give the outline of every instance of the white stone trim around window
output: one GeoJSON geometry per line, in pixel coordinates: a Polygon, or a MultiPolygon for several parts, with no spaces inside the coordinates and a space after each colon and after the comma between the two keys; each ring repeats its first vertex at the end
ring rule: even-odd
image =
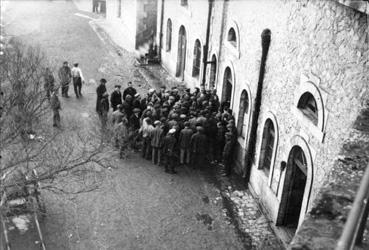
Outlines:
{"type": "Polygon", "coordinates": [[[226,36],[224,40],[225,42],[225,46],[228,50],[232,54],[238,59],[239,59],[241,54],[240,51],[240,32],[237,23],[233,20],[228,23],[225,35],[226,36]],[[228,34],[231,28],[233,28],[235,32],[236,36],[236,47],[234,46],[229,42],[228,41],[228,34]]]}
{"type": "Polygon", "coordinates": [[[275,135],[274,140],[272,157],[270,169],[269,174],[269,176],[266,176],[268,180],[267,184],[270,189],[274,194],[274,192],[271,188],[272,181],[275,167],[275,160],[277,155],[279,138],[279,128],[276,116],[270,111],[268,111],[263,117],[261,135],[259,138],[261,138],[258,148],[257,166],[257,170],[264,172],[263,168],[261,168],[260,163],[260,159],[262,148],[262,144],[264,134],[264,130],[267,120],[269,119],[271,120],[274,127],[274,131],[275,135]]]}
{"type": "Polygon", "coordinates": [[[233,64],[232,61],[228,60],[222,65],[222,71],[221,86],[220,85],[221,93],[220,98],[222,101],[224,86],[224,80],[225,74],[227,67],[229,67],[231,71],[232,77],[232,90],[230,108],[232,109],[233,113],[233,115],[235,115],[234,110],[234,103],[235,93],[237,81],[235,69],[233,64]]]}
{"type": "Polygon", "coordinates": [[[324,91],[319,88],[320,79],[315,76],[311,74],[310,75],[302,74],[300,80],[300,84],[296,89],[294,95],[294,100],[292,110],[292,112],[296,118],[300,123],[300,125],[313,135],[319,142],[323,142],[324,138],[327,118],[327,112],[325,108],[325,104],[327,99],[327,95],[324,91]],[[318,113],[318,124],[316,125],[307,117],[303,113],[298,107],[299,100],[305,92],[311,93],[314,98],[316,102],[318,113]]]}
{"type": "MultiPolygon", "coordinates": [[[[242,136],[238,135],[238,142],[246,149],[248,143],[250,128],[251,128],[250,123],[251,125],[251,116],[253,109],[253,105],[250,85],[246,83],[245,85],[244,83],[244,88],[239,92],[238,99],[240,101],[243,91],[246,91],[248,99],[249,104],[248,106],[247,121],[247,125],[245,133],[245,138],[242,138],[242,136]]],[[[240,105],[241,104],[239,101],[238,106],[238,108],[237,113],[235,111],[235,114],[239,113],[240,105]]],[[[238,124],[239,115],[235,116],[237,117],[236,124],[238,124]]]]}

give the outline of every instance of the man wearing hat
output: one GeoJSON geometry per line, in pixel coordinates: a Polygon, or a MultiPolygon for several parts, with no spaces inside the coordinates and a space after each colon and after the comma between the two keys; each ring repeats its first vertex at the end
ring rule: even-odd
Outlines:
{"type": "Polygon", "coordinates": [[[193,162],[193,167],[198,169],[199,168],[204,166],[205,164],[205,158],[207,151],[207,139],[205,134],[204,133],[204,129],[201,125],[196,127],[197,132],[196,133],[192,135],[190,144],[191,146],[191,152],[193,156],[192,158],[193,162]]]}
{"type": "Polygon", "coordinates": [[[71,74],[71,70],[69,66],[67,61],[66,60],[63,64],[63,66],[59,69],[58,74],[61,83],[61,87],[62,97],[66,97],[67,98],[69,97],[68,94],[69,85],[71,80],[72,75],[71,74]]]}
{"type": "Polygon", "coordinates": [[[143,108],[141,106],[141,97],[139,93],[136,93],[134,96],[133,103],[132,101],[133,108],[141,108],[139,109],[143,108]]]}
{"type": "Polygon", "coordinates": [[[163,148],[164,160],[165,172],[169,173],[174,174],[176,173],[174,163],[175,165],[175,156],[174,152],[176,143],[176,140],[174,135],[176,131],[175,129],[171,129],[167,132],[169,133],[164,137],[163,142],[163,148]]]}
{"type": "Polygon", "coordinates": [[[108,96],[109,96],[107,92],[105,92],[102,96],[100,103],[99,109],[98,112],[101,122],[103,130],[104,128],[105,130],[106,126],[108,117],[109,107],[109,101],[108,96]]]}
{"type": "Polygon", "coordinates": [[[117,110],[117,106],[122,104],[122,95],[120,90],[121,86],[122,85],[115,85],[115,88],[111,95],[110,100],[111,105],[113,109],[113,111],[115,111],[117,110]]]}
{"type": "Polygon", "coordinates": [[[182,164],[186,163],[187,165],[190,164],[190,146],[191,138],[193,134],[193,130],[190,128],[190,124],[189,122],[185,122],[184,124],[184,128],[181,131],[179,137],[180,158],[180,164],[182,164]]]}
{"type": "Polygon", "coordinates": [[[128,86],[123,92],[123,99],[125,100],[127,95],[131,95],[129,96],[134,97],[137,92],[137,90],[132,86],[132,82],[128,82],[127,86],[128,84],[128,86]]]}
{"type": "Polygon", "coordinates": [[[107,81],[105,80],[107,79],[102,78],[99,85],[96,89],[97,97],[96,107],[96,111],[99,112],[101,103],[101,100],[103,95],[107,90],[106,91],[106,87],[105,85],[107,81]]]}
{"type": "Polygon", "coordinates": [[[139,113],[140,115],[141,110],[137,108],[134,108],[133,110],[133,114],[130,116],[129,121],[130,139],[131,143],[131,147],[136,151],[138,151],[138,131],[140,128],[140,118],[139,113]]]}
{"type": "Polygon", "coordinates": [[[163,130],[162,123],[158,120],[157,119],[154,123],[155,128],[153,130],[151,136],[152,157],[152,163],[155,164],[159,165],[160,164],[161,156],[161,151],[163,136],[164,135],[163,130]]]}
{"type": "Polygon", "coordinates": [[[71,70],[72,77],[74,89],[75,94],[77,98],[81,97],[82,95],[81,93],[82,83],[84,83],[84,78],[81,70],[78,66],[80,65],[78,63],[74,63],[73,66],[73,68],[71,70]]]}
{"type": "Polygon", "coordinates": [[[228,176],[231,174],[232,158],[234,145],[234,141],[232,139],[232,134],[231,132],[227,132],[226,134],[225,132],[225,143],[222,156],[223,159],[222,160],[224,169],[223,176],[228,176]]]}
{"type": "Polygon", "coordinates": [[[139,113],[142,111],[138,108],[134,108],[133,110],[133,114],[131,116],[129,120],[129,124],[132,130],[135,130],[133,131],[140,129],[140,118],[139,113]]]}

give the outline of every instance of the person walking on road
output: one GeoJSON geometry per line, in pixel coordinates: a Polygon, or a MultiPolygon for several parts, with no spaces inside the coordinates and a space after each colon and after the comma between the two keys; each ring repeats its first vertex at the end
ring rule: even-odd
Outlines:
{"type": "Polygon", "coordinates": [[[100,83],[96,90],[97,96],[96,108],[96,112],[99,112],[99,107],[101,103],[101,100],[103,96],[103,94],[107,92],[106,86],[105,85],[107,81],[105,80],[107,79],[102,78],[100,81],[100,83]]]}
{"type": "Polygon", "coordinates": [[[57,95],[57,91],[55,90],[54,90],[51,92],[50,103],[53,113],[53,127],[60,127],[60,115],[59,111],[61,110],[61,105],[59,99],[57,95]]]}
{"type": "Polygon", "coordinates": [[[122,104],[122,94],[120,90],[121,89],[121,85],[115,85],[115,89],[112,93],[110,99],[111,105],[113,109],[113,111],[115,111],[117,110],[117,106],[122,104]]]}
{"type": "Polygon", "coordinates": [[[82,96],[81,91],[82,85],[84,82],[84,78],[81,69],[77,66],[79,65],[78,63],[74,63],[74,65],[72,69],[71,70],[72,77],[74,90],[76,97],[78,98],[82,96]]]}
{"type": "Polygon", "coordinates": [[[66,60],[63,64],[63,66],[59,69],[58,76],[60,80],[61,86],[62,97],[70,98],[69,97],[68,92],[69,86],[72,76],[70,66],[69,68],[68,63],[66,60]]]}
{"type": "Polygon", "coordinates": [[[51,93],[54,89],[55,85],[55,79],[49,67],[48,66],[45,70],[44,81],[44,91],[45,89],[47,99],[50,101],[51,93]]]}

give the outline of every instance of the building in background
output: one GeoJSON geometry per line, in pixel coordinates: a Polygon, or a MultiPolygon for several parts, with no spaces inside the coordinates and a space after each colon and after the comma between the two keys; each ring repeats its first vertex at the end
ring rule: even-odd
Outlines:
{"type": "Polygon", "coordinates": [[[276,225],[283,226],[293,231],[302,223],[304,216],[311,207],[318,192],[327,178],[353,123],[360,112],[364,100],[368,98],[368,77],[367,70],[368,42],[367,38],[368,26],[366,9],[354,9],[346,6],[337,1],[271,1],[267,0],[235,1],[181,1],[158,1],[159,10],[158,19],[158,43],[162,45],[160,49],[163,68],[191,87],[198,87],[202,84],[209,88],[216,88],[222,101],[229,101],[235,117],[238,131],[236,170],[240,175],[249,176],[250,186],[258,196],[276,225]],[[262,33],[271,38],[270,46],[263,51],[262,33]],[[202,81],[204,67],[206,67],[205,81],[202,81]],[[208,31],[209,37],[207,45],[205,40],[208,31]],[[266,64],[263,70],[261,64],[266,64]]]}
{"type": "Polygon", "coordinates": [[[148,47],[150,43],[154,43],[156,39],[157,15],[157,1],[147,0],[107,0],[107,19],[112,22],[116,29],[123,29],[126,36],[125,39],[127,39],[130,46],[127,50],[137,50],[141,48],[148,47]]]}
{"type": "Polygon", "coordinates": [[[148,1],[108,0],[107,17],[119,23],[122,29],[127,29],[135,48],[148,41],[155,35],[162,66],[171,74],[191,88],[203,86],[217,90],[222,102],[228,101],[235,116],[238,134],[235,161],[235,171],[246,178],[252,191],[258,196],[265,210],[273,222],[292,236],[301,228],[307,214],[317,207],[321,193],[336,171],[334,167],[347,141],[351,140],[355,122],[361,115],[369,99],[368,32],[369,2],[344,0],[314,1],[250,0],[246,1],[196,0],[168,0],[148,1]]]}

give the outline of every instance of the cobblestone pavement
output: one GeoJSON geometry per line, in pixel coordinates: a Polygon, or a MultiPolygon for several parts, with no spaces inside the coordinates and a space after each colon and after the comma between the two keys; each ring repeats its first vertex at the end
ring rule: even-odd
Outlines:
{"type": "MultiPolygon", "coordinates": [[[[235,193],[233,187],[227,190],[218,185],[222,180],[215,178],[212,170],[194,170],[184,167],[178,169],[178,175],[167,175],[161,167],[156,166],[134,154],[126,160],[119,160],[117,151],[105,155],[114,159],[112,168],[108,170],[98,170],[97,174],[86,175],[82,181],[88,182],[92,179],[100,184],[98,189],[76,195],[70,194],[59,195],[43,192],[48,214],[42,225],[47,249],[217,249],[281,249],[278,241],[268,226],[268,222],[258,209],[256,203],[247,192],[235,193]],[[244,224],[236,218],[240,210],[231,206],[237,203],[236,198],[245,201],[244,219],[250,224],[244,224]]],[[[51,63],[56,69],[65,60],[71,62],[78,61],[86,79],[98,79],[104,77],[108,80],[108,91],[112,90],[115,83],[120,83],[124,86],[129,80],[133,80],[137,88],[142,92],[149,87],[133,65],[135,60],[131,54],[116,48],[98,27],[93,25],[92,18],[100,18],[83,11],[79,11],[71,1],[14,1],[8,7],[6,18],[13,20],[7,28],[9,34],[20,37],[33,44],[38,44],[46,52],[51,63]]],[[[86,84],[81,92],[85,95],[82,99],[76,99],[70,89],[71,98],[62,101],[62,110],[63,128],[68,129],[66,118],[75,120],[86,129],[97,120],[95,112],[95,86],[86,84]]],[[[74,178],[65,181],[64,186],[73,185],[74,178]]],[[[32,249],[32,245],[25,245],[23,249],[32,249]]]]}

